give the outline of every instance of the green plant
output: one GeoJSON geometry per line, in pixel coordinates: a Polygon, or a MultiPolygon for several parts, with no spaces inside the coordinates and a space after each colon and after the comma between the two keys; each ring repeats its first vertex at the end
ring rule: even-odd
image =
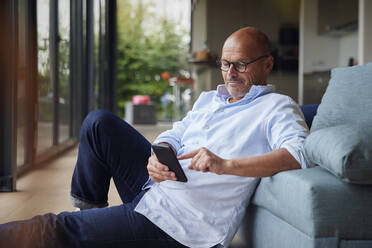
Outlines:
{"type": "Polygon", "coordinates": [[[173,75],[179,75],[181,70],[187,67],[186,59],[188,48],[188,44],[184,41],[183,37],[189,34],[185,31],[181,34],[177,33],[177,24],[150,11],[151,4],[145,4],[141,1],[118,0],[118,7],[118,89],[117,93],[118,99],[118,114],[121,116],[124,111],[125,102],[130,101],[133,95],[150,95],[152,102],[156,104],[160,117],[170,115],[169,107],[164,109],[160,103],[160,98],[166,91],[171,89],[169,83],[162,79],[159,74],[166,71],[173,75]]]}

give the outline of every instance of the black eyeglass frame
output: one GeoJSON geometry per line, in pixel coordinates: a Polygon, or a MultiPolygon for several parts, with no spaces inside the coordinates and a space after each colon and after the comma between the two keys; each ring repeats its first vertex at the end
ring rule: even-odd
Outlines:
{"type": "Polygon", "coordinates": [[[231,62],[226,60],[222,60],[224,61],[228,63],[228,70],[222,69],[222,64],[221,59],[220,59],[216,61],[221,71],[228,72],[229,68],[230,69],[232,63],[234,70],[240,73],[242,73],[246,72],[247,68],[248,65],[253,63],[263,58],[266,58],[270,56],[268,55],[263,55],[259,57],[252,60],[248,62],[244,62],[240,61],[236,62],[231,62]],[[243,71],[239,70],[237,70],[237,63],[243,64],[244,65],[244,69],[243,71]]]}

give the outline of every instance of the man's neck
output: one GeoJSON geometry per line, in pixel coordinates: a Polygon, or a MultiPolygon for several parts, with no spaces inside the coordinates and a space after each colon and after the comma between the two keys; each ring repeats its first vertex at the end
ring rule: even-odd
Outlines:
{"type": "Polygon", "coordinates": [[[228,100],[229,103],[233,103],[238,101],[242,99],[244,97],[230,97],[228,100]]]}

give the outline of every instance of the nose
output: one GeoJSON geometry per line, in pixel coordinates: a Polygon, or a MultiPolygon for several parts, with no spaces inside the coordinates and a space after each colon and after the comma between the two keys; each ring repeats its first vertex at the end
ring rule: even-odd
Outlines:
{"type": "Polygon", "coordinates": [[[238,74],[237,70],[235,68],[234,64],[230,64],[229,71],[228,69],[227,74],[233,76],[238,74]]]}

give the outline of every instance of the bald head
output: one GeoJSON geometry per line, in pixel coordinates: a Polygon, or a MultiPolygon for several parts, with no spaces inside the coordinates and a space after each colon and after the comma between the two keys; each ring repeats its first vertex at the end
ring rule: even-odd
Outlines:
{"type": "Polygon", "coordinates": [[[252,27],[246,27],[238,30],[230,35],[226,40],[223,47],[228,46],[229,46],[233,44],[238,44],[241,46],[245,46],[247,50],[251,50],[253,49],[257,51],[262,55],[269,55],[270,53],[270,42],[268,38],[263,32],[256,28],[252,27]]]}
{"type": "Polygon", "coordinates": [[[263,32],[256,28],[251,27],[247,27],[238,30],[229,36],[226,40],[223,46],[221,58],[221,68],[222,74],[227,90],[232,97],[232,101],[240,100],[250,89],[254,85],[265,85],[268,75],[271,71],[273,66],[273,58],[270,54],[270,45],[269,40],[263,32]]]}

